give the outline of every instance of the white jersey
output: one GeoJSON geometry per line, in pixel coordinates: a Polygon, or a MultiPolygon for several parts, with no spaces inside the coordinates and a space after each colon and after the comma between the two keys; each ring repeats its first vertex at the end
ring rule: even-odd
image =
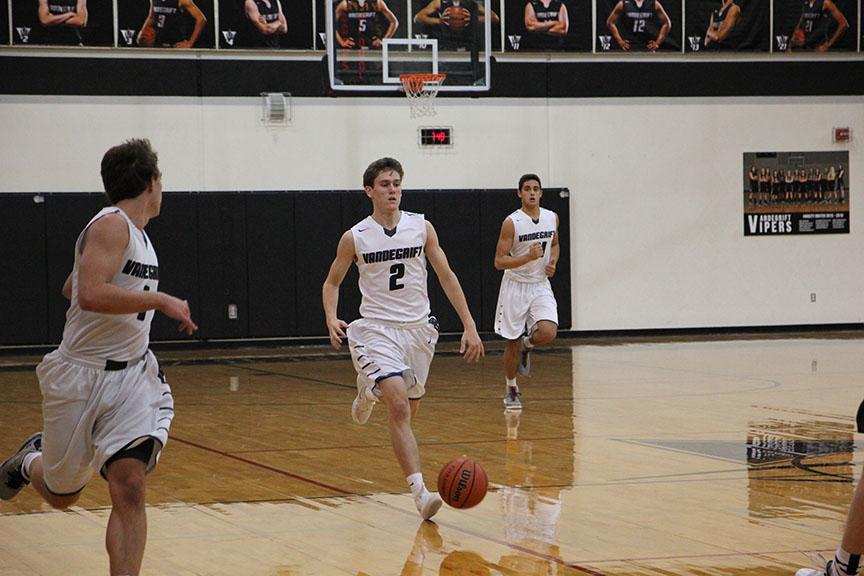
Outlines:
{"type": "Polygon", "coordinates": [[[100,363],[104,365],[105,360],[126,361],[138,359],[144,355],[149,345],[149,329],[155,311],[127,314],[105,314],[82,310],[78,301],[78,281],[80,248],[85,232],[93,222],[108,214],[117,213],[125,218],[129,231],[129,241],[124,252],[120,269],[115,274],[111,282],[115,286],[134,291],[156,291],[158,286],[158,260],[152,244],[144,231],[139,229],[120,208],[111,206],[103,209],[89,222],[76,241],[72,281],[71,302],[67,314],[60,350],[62,354],[71,359],[87,363],[100,363]]]}
{"type": "Polygon", "coordinates": [[[359,287],[362,295],[360,313],[363,318],[399,322],[413,322],[429,317],[430,305],[427,290],[427,269],[424,249],[427,237],[424,215],[402,211],[394,234],[389,235],[382,226],[369,216],[351,228],[355,246],[356,262],[359,273],[359,287]]]}
{"type": "Polygon", "coordinates": [[[539,282],[547,280],[545,269],[551,258],[551,244],[557,228],[557,217],[555,212],[540,207],[540,217],[536,222],[520,208],[512,213],[507,217],[514,223],[514,238],[509,254],[515,257],[523,256],[528,253],[532,245],[539,243],[543,246],[543,256],[516,268],[506,269],[504,273],[504,277],[520,282],[539,282]]]}

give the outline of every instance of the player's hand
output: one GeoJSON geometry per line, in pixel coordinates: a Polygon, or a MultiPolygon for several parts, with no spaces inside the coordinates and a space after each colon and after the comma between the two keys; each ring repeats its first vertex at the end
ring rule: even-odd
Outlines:
{"type": "Polygon", "coordinates": [[[355,43],[353,39],[353,38],[348,37],[350,38],[343,39],[340,43],[341,47],[344,48],[353,48],[355,47],[355,43]]]}
{"type": "Polygon", "coordinates": [[[630,49],[630,42],[627,40],[621,40],[619,43],[619,47],[624,51],[629,51],[630,49]]]}
{"type": "Polygon", "coordinates": [[[173,319],[179,321],[178,332],[184,332],[189,336],[195,331],[197,331],[198,327],[191,318],[191,312],[187,301],[165,294],[164,295],[164,302],[160,309],[164,314],[173,319]]]}
{"type": "Polygon", "coordinates": [[[656,51],[660,46],[660,42],[659,44],[656,40],[652,40],[647,43],[647,48],[652,51],[656,51]]]}
{"type": "Polygon", "coordinates": [[[556,264],[557,263],[549,261],[551,262],[545,267],[545,272],[546,276],[550,278],[553,277],[556,271],[556,264]]]}
{"type": "Polygon", "coordinates": [[[529,262],[541,258],[543,255],[543,248],[540,243],[536,243],[531,245],[528,254],[529,262]]]}
{"type": "Polygon", "coordinates": [[[441,14],[439,19],[441,23],[448,27],[450,26],[451,8],[447,8],[441,14]]]}
{"type": "Polygon", "coordinates": [[[815,51],[818,52],[827,52],[830,48],[830,46],[826,43],[816,46],[815,51]]]}
{"type": "Polygon", "coordinates": [[[348,327],[347,323],[340,319],[336,318],[328,323],[328,331],[331,344],[337,351],[340,347],[343,339],[347,337],[344,330],[348,327]]]}
{"type": "Polygon", "coordinates": [[[177,43],[173,46],[176,48],[192,48],[192,41],[187,39],[177,43]]]}
{"type": "Polygon", "coordinates": [[[485,353],[483,344],[475,327],[464,330],[460,344],[460,352],[466,362],[477,362],[485,353]]]}
{"type": "Polygon", "coordinates": [[[373,37],[372,44],[373,47],[378,48],[382,47],[383,44],[381,39],[377,37],[373,37]]]}

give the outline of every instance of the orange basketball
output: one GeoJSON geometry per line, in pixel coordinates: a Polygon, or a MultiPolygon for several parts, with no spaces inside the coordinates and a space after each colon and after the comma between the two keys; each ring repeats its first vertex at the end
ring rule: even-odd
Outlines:
{"type": "Polygon", "coordinates": [[[804,45],[805,39],[805,35],[803,29],[797,28],[794,32],[792,38],[792,42],[793,46],[799,47],[804,45]]]}
{"type": "Polygon", "coordinates": [[[449,7],[443,12],[448,16],[449,26],[454,29],[461,29],[468,25],[470,14],[464,8],[457,6],[449,7]]]}
{"type": "Polygon", "coordinates": [[[488,484],[487,474],[478,462],[469,458],[462,458],[449,461],[441,470],[438,477],[438,491],[442,499],[450,506],[456,508],[470,508],[480,503],[486,495],[488,484]]]}
{"type": "Polygon", "coordinates": [[[139,45],[151,47],[155,45],[156,35],[155,29],[149,26],[144,26],[140,32],[138,41],[139,45]]]}

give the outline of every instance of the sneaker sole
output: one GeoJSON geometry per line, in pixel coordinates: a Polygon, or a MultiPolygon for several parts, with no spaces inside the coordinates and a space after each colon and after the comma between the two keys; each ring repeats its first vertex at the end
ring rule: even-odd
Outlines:
{"type": "Polygon", "coordinates": [[[421,517],[425,520],[430,520],[440,509],[444,501],[439,497],[431,500],[429,505],[425,512],[421,510],[421,517]]]}

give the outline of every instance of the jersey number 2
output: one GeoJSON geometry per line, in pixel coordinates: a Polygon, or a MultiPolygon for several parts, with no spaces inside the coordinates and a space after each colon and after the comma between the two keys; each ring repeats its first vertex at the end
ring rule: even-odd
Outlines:
{"type": "Polygon", "coordinates": [[[405,265],[402,263],[396,263],[391,266],[390,271],[389,287],[390,291],[398,290],[404,288],[404,284],[398,283],[398,280],[404,277],[405,271],[405,265]]]}

